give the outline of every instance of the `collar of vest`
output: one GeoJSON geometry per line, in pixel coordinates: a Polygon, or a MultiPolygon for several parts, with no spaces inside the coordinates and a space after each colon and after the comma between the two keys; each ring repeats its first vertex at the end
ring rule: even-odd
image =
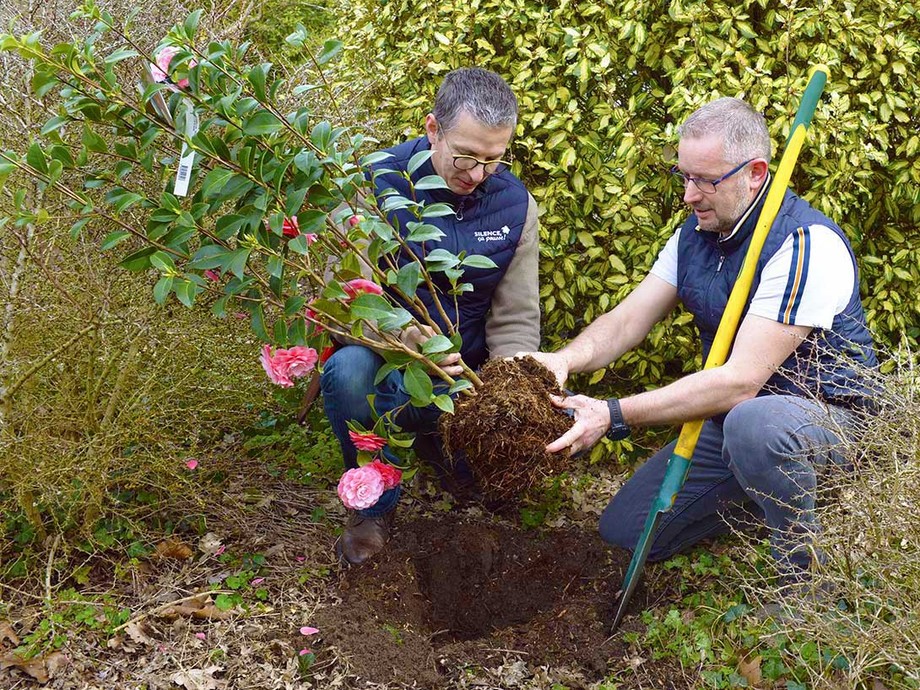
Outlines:
{"type": "Polygon", "coordinates": [[[710,243],[718,246],[723,253],[728,254],[732,253],[746,242],[753,233],[758,221],[772,181],[772,176],[769,176],[752,202],[737,221],[731,233],[726,238],[720,238],[717,233],[700,230],[698,225],[695,229],[710,243]]]}

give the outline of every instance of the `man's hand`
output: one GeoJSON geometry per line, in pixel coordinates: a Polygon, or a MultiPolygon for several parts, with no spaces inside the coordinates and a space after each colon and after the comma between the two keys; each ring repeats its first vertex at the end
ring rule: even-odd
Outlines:
{"type": "Polygon", "coordinates": [[[545,366],[555,377],[560,387],[564,387],[566,381],[569,373],[569,365],[567,359],[558,353],[530,352],[519,352],[514,355],[514,358],[521,358],[526,356],[530,356],[545,366]]]}
{"type": "MultiPolygon", "coordinates": [[[[433,328],[424,325],[418,326],[413,325],[403,330],[400,336],[401,341],[407,346],[417,351],[421,351],[423,343],[435,335],[436,333],[433,328]]],[[[439,367],[452,377],[458,376],[463,373],[463,369],[458,363],[461,357],[459,352],[445,354],[442,359],[436,361],[439,367]]],[[[435,360],[435,356],[431,356],[432,360],[435,360]]]]}
{"type": "Polygon", "coordinates": [[[592,398],[581,395],[566,397],[551,396],[552,403],[559,408],[572,410],[575,423],[565,434],[546,446],[546,451],[555,453],[567,449],[568,454],[572,455],[587,449],[594,445],[606,432],[610,426],[610,412],[606,401],[592,398]]]}

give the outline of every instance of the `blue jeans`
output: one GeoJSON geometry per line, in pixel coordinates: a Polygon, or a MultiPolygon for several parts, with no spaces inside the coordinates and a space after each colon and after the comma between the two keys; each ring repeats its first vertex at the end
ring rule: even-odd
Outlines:
{"type": "MultiPolygon", "coordinates": [[[[345,467],[351,468],[357,467],[357,450],[348,435],[347,421],[354,420],[369,429],[375,423],[367,397],[375,394],[374,407],[378,416],[400,408],[393,421],[403,430],[428,437],[437,437],[437,424],[442,411],[434,405],[422,408],[409,404],[410,397],[403,385],[402,372],[393,371],[376,387],[374,380],[379,369],[384,363],[383,358],[368,348],[356,344],[339,348],[326,362],[321,375],[321,385],[325,410],[333,431],[341,446],[345,467]]],[[[396,507],[401,491],[399,486],[385,492],[374,506],[359,512],[368,517],[380,516],[389,512],[396,507]]],[[[396,460],[387,447],[382,452],[391,462],[396,460]]]]}
{"type": "MultiPolygon", "coordinates": [[[[826,463],[841,464],[846,461],[839,451],[838,429],[845,435],[853,431],[853,412],[792,396],[771,395],[754,398],[739,404],[728,413],[722,427],[710,421],[704,423],[687,479],[671,510],[662,515],[648,559],[661,561],[705,538],[729,531],[731,521],[753,513],[762,515],[770,531],[771,547],[781,573],[792,580],[803,574],[811,563],[814,536],[821,530],[814,512],[817,475],[826,463]]],[[[600,518],[600,534],[605,541],[630,549],[636,548],[651,504],[658,491],[676,442],[670,443],[641,466],[613,498],[600,518]]]]}

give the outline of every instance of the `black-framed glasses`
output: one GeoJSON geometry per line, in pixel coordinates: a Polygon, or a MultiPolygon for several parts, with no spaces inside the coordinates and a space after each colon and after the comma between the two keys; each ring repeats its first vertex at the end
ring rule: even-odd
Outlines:
{"type": "Polygon", "coordinates": [[[670,172],[681,180],[685,187],[692,181],[701,193],[708,194],[714,194],[717,190],[717,185],[734,175],[750,163],[757,159],[755,158],[746,161],[738,165],[717,179],[713,180],[689,176],[680,171],[676,165],[671,168],[670,172]]]}
{"type": "Polygon", "coordinates": [[[451,153],[454,167],[459,170],[468,171],[482,164],[484,173],[489,175],[501,173],[506,170],[511,166],[510,162],[500,159],[484,161],[470,155],[460,154],[455,153],[442,128],[440,132],[441,137],[447,145],[451,153]]]}

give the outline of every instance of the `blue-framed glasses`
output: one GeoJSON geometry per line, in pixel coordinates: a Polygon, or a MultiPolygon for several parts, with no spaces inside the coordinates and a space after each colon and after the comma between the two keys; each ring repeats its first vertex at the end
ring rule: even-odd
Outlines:
{"type": "Polygon", "coordinates": [[[755,158],[746,161],[738,165],[717,179],[713,180],[689,176],[680,171],[676,165],[671,168],[670,172],[681,180],[685,187],[692,181],[702,194],[714,194],[717,190],[717,185],[734,175],[750,163],[757,159],[755,158]]]}

